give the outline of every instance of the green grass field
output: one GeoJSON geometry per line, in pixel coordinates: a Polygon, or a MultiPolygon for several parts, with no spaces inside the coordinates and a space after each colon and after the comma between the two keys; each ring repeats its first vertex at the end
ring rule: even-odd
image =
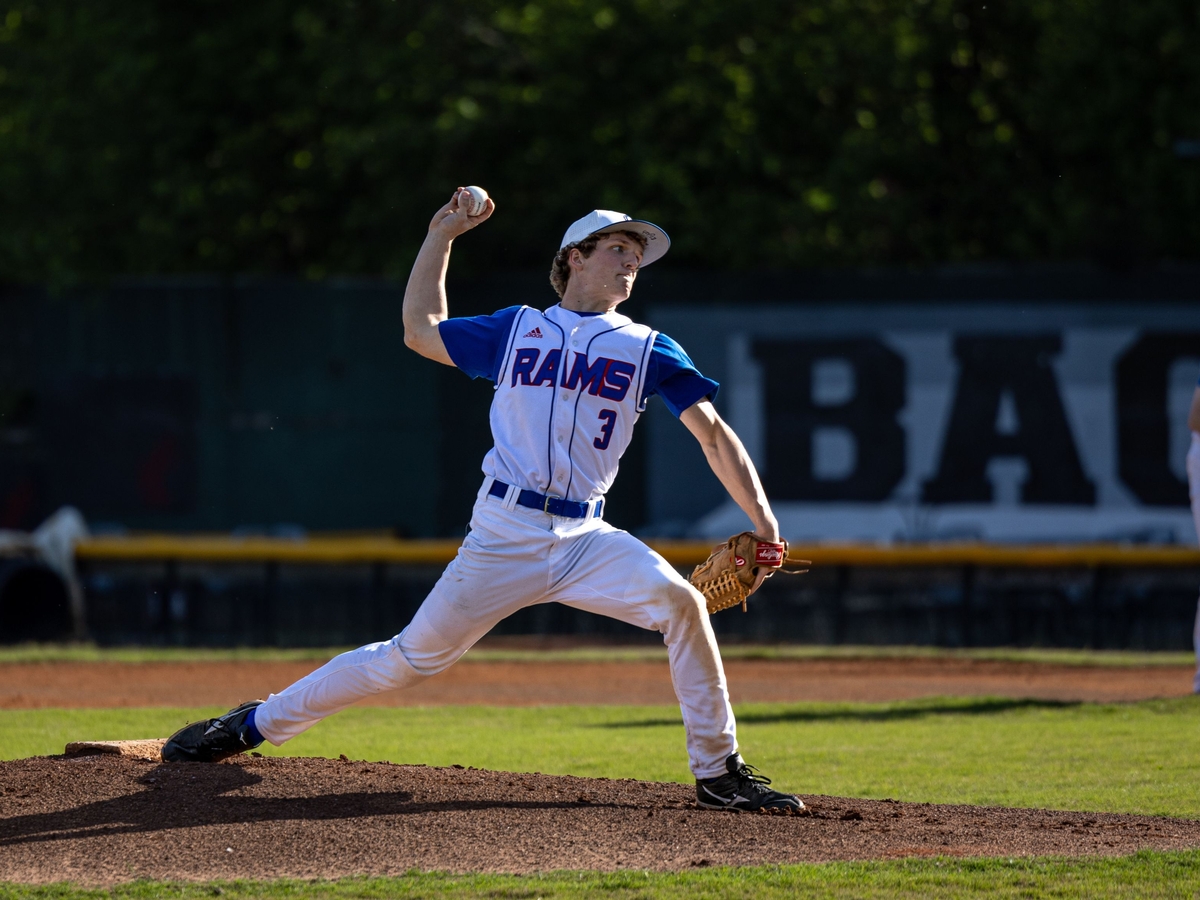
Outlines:
{"type": "Polygon", "coordinates": [[[462,900],[469,897],[508,900],[732,900],[739,898],[782,900],[793,898],[1019,898],[1026,900],[1073,898],[1185,898],[1200,894],[1200,852],[1140,853],[1127,858],[1082,860],[1060,859],[973,860],[937,859],[868,863],[841,863],[749,868],[720,868],[684,873],[625,872],[612,874],[564,872],[530,876],[416,874],[395,878],[353,878],[329,882],[294,881],[173,884],[138,882],[109,889],[86,890],[63,886],[30,887],[0,884],[0,898],[38,898],[44,900],[150,900],[160,898],[199,900],[220,896],[234,900],[359,900],[462,900]]]}
{"type": "MultiPolygon", "coordinates": [[[[1200,817],[1200,697],[1123,704],[1089,704],[978,698],[871,704],[746,704],[737,708],[743,753],[785,788],[812,794],[1200,817]]],[[[1200,897],[1199,852],[1143,853],[1120,859],[917,860],[706,870],[684,873],[557,873],[518,877],[416,873],[400,878],[172,885],[142,881],[110,890],[84,891],[65,884],[39,888],[0,884],[0,897],[77,898],[206,897],[327,898],[602,898],[951,897],[1200,897]]],[[[655,707],[515,707],[351,708],[268,755],[331,756],[444,765],[455,763],[495,769],[689,782],[678,709],[655,707]]],[[[133,709],[125,710],[0,710],[0,759],[58,753],[68,739],[164,736],[183,722],[224,710],[133,709]]],[[[1102,655],[1105,664],[1130,664],[1129,657],[1102,655]]],[[[70,653],[111,654],[93,649],[70,653]]]]}

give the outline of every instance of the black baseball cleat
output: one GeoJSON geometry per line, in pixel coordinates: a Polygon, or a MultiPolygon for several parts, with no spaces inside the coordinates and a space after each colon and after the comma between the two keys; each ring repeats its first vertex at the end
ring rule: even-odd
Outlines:
{"type": "Polygon", "coordinates": [[[219,717],[190,724],[177,732],[168,739],[161,752],[163,760],[169,762],[216,762],[252,749],[260,745],[262,741],[251,738],[247,720],[250,711],[262,704],[262,700],[253,700],[242,704],[219,717]]]}
{"type": "Polygon", "coordinates": [[[770,783],[770,779],[757,773],[753,767],[746,764],[738,752],[727,757],[726,766],[729,774],[709,779],[696,779],[697,803],[704,808],[754,811],[762,809],[776,809],[795,812],[805,809],[803,802],[796,796],[775,791],[767,787],[770,783]]]}

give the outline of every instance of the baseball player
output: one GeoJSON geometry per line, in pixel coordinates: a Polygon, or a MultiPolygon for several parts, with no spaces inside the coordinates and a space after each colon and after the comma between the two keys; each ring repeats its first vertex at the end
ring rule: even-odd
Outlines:
{"type": "MultiPolygon", "coordinates": [[[[1191,432],[1191,442],[1186,458],[1186,468],[1188,477],[1191,506],[1198,537],[1200,537],[1200,381],[1194,391],[1188,418],[1188,426],[1191,432]]],[[[1200,601],[1198,601],[1194,630],[1194,648],[1197,660],[1197,669],[1193,682],[1193,692],[1200,695],[1200,601]]]]}
{"type": "Polygon", "coordinates": [[[645,403],[656,394],[699,441],[711,468],[766,541],[779,541],[778,525],[749,456],[711,403],[719,385],[701,374],[677,343],[616,311],[629,296],[639,270],[667,253],[670,238],[659,226],[616,212],[597,209],[570,225],[552,264],[551,281],[562,301],[544,311],[519,305],[486,316],[449,318],[444,280],[454,239],[486,221],[496,209],[491,199],[473,216],[470,193],[461,187],[434,216],[411,272],[403,302],[405,344],[423,356],[495,383],[490,422],[495,444],[483,461],[483,477],[465,542],[406,628],[392,639],[345,653],[265,701],[250,701],[215,719],[188,725],[169,740],[162,753],[168,761],[216,761],[268,741],[277,746],[367,695],[412,686],[448,668],[503,618],[533,603],[558,602],[662,633],[685,726],[689,761],[700,806],[735,810],[804,809],[799,797],[776,791],[740,757],[722,662],[702,595],[646,544],[603,520],[604,499],[645,403]]]}

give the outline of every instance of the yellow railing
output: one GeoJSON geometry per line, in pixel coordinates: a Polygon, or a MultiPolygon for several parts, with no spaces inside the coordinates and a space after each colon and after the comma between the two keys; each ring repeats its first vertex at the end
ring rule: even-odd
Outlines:
{"type": "MultiPolygon", "coordinates": [[[[460,540],[407,540],[369,536],[315,536],[298,539],[256,537],[238,538],[226,536],[149,534],[129,536],[92,538],[77,545],[76,556],[82,562],[270,563],[305,564],[368,564],[445,565],[456,555],[460,540]]],[[[1156,567],[1200,567],[1200,550],[1188,547],[1105,544],[1054,545],[1002,545],[974,543],[881,546],[867,545],[793,545],[790,557],[809,559],[817,566],[911,567],[966,566],[1027,568],[1156,567]]],[[[706,558],[713,544],[705,541],[651,541],[647,542],[675,566],[692,566],[706,558]]]]}

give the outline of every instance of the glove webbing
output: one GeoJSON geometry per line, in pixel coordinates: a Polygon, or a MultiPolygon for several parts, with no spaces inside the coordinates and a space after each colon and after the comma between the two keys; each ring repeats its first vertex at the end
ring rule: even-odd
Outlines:
{"type": "Polygon", "coordinates": [[[750,592],[733,571],[726,571],[711,579],[707,585],[711,598],[706,598],[709,614],[721,611],[740,603],[744,612],[748,611],[746,602],[750,592]]]}

